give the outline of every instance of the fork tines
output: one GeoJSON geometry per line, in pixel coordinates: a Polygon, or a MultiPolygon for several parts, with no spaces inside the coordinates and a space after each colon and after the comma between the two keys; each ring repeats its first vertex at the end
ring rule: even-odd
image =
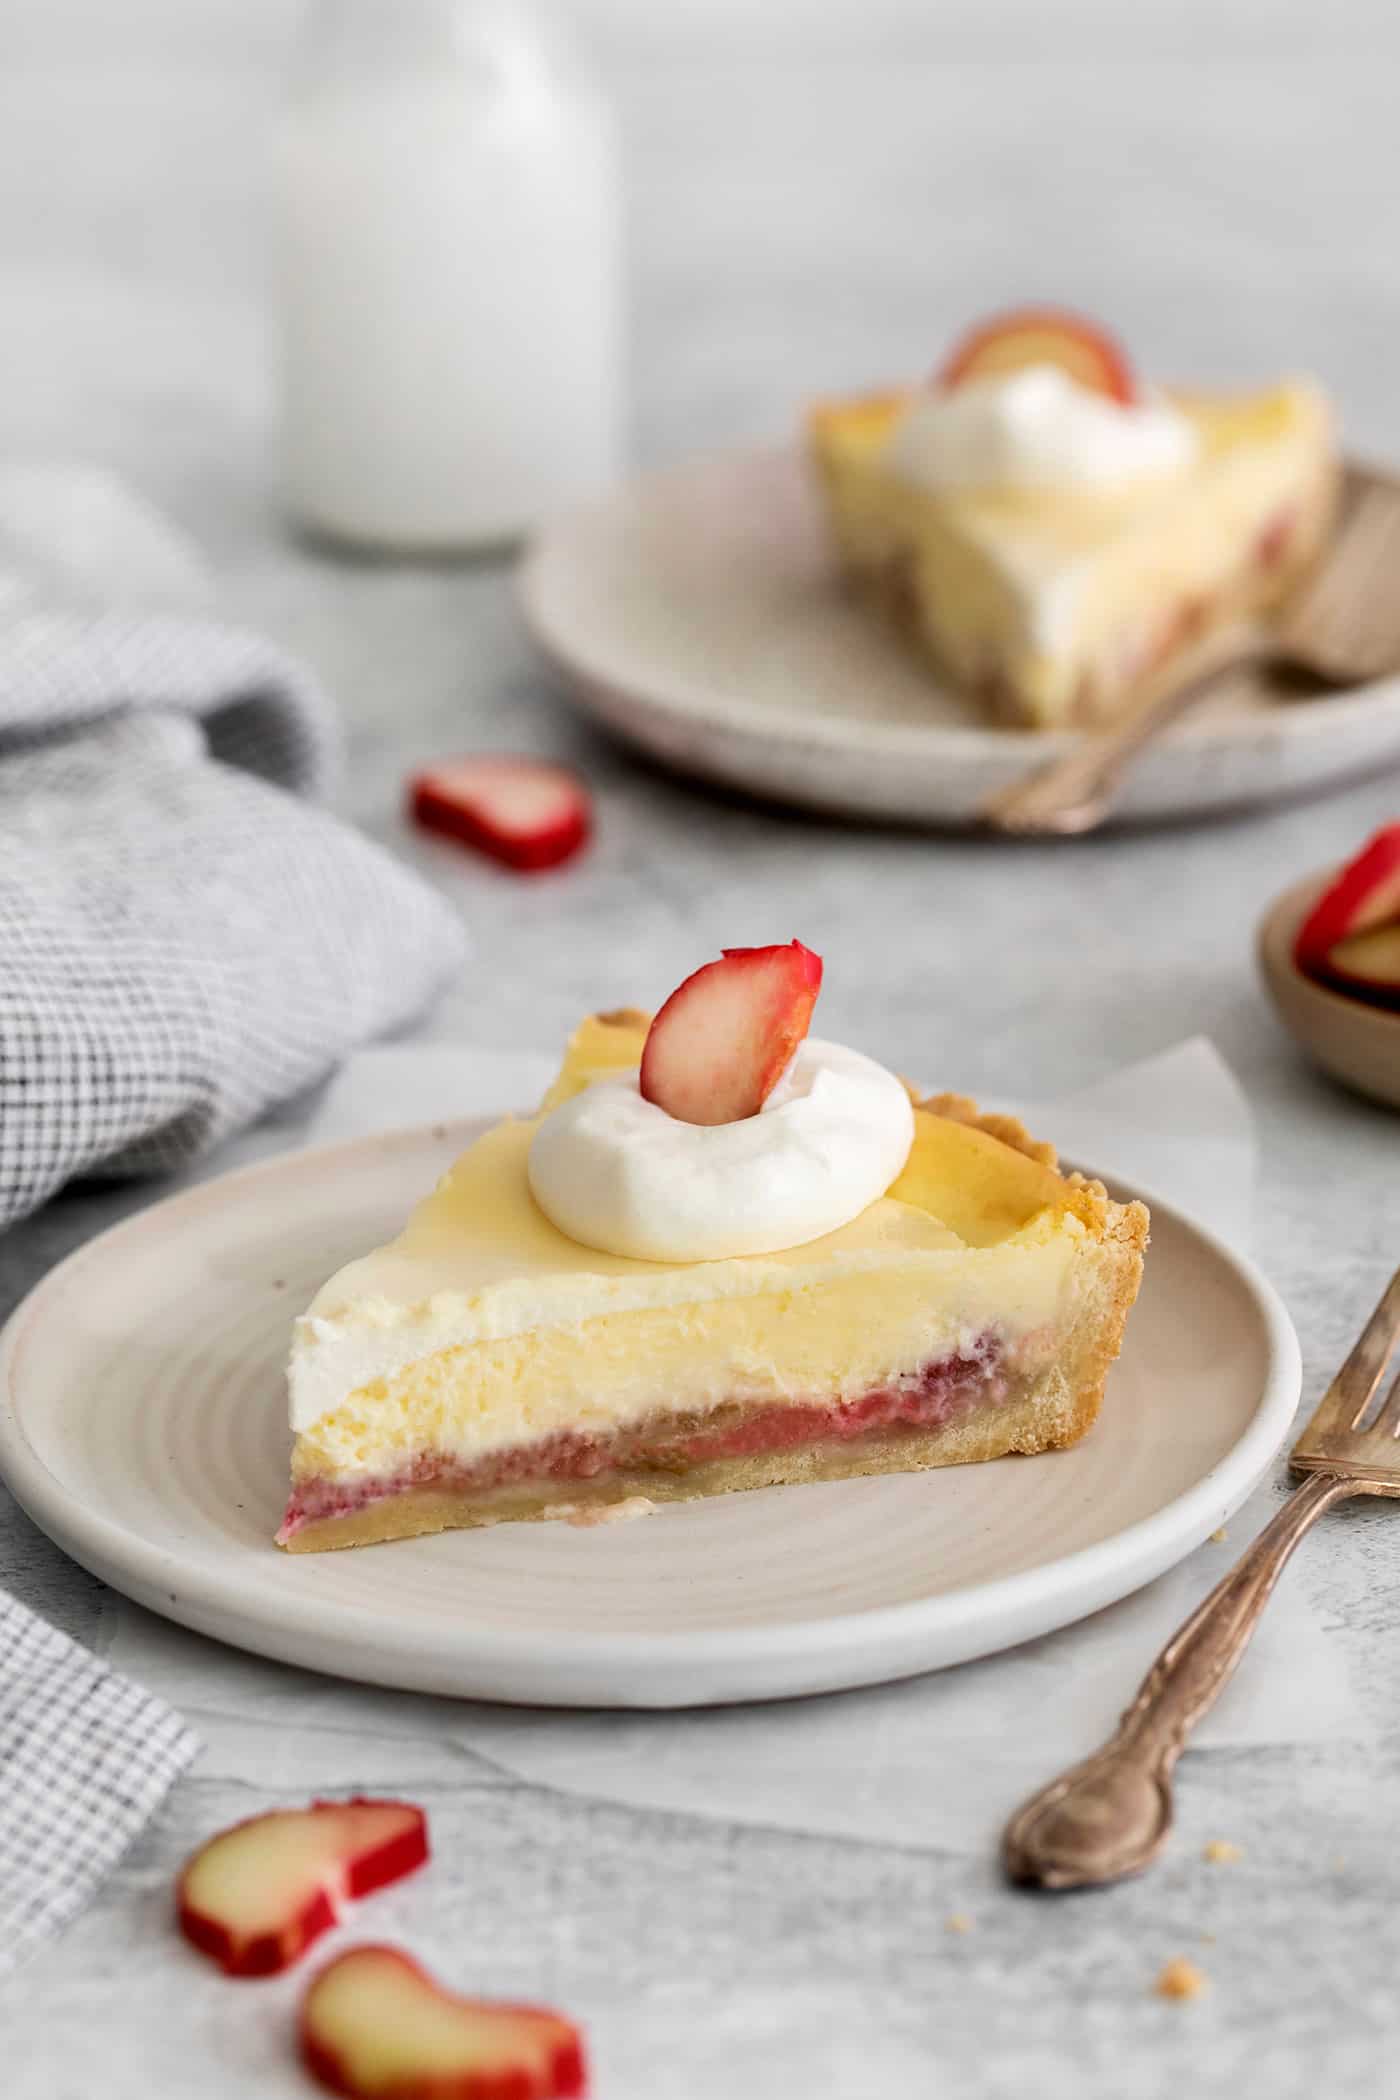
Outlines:
{"type": "Polygon", "coordinates": [[[1377,1307],[1294,1448],[1291,1461],[1295,1469],[1329,1471],[1352,1476],[1376,1477],[1386,1492],[1400,1493],[1400,1372],[1381,1399],[1377,1398],[1400,1335],[1400,1273],[1397,1269],[1377,1307]]]}

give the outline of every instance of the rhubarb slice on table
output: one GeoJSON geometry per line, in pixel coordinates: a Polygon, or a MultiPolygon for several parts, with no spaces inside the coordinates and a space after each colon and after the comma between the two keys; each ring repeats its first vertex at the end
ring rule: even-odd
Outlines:
{"type": "Polygon", "coordinates": [[[408,1803],[356,1799],[343,1803],[319,1802],[307,1809],[270,1812],[240,1823],[209,1840],[188,1861],[177,1887],[177,1918],[185,1937],[233,1976],[269,1975],[290,1966],[337,1919],[342,1905],[404,1876],[428,1858],[427,1826],[422,1811],[408,1803]]]}
{"type": "Polygon", "coordinates": [[[808,1029],[821,983],[821,958],[795,940],[786,945],[724,950],[721,959],[696,971],[667,999],[650,1026],[639,1067],[641,1095],[680,1121],[698,1125],[729,1123],[756,1115],[781,1078],[808,1029]]]}
{"type": "Polygon", "coordinates": [[[585,784],[566,767],[522,757],[492,755],[460,758],[419,774],[410,785],[410,812],[421,826],[460,841],[518,872],[536,872],[561,864],[582,848],[592,831],[591,801],[585,784]]]}
{"type": "Polygon", "coordinates": [[[537,2008],[461,1998],[443,1989],[415,1960],[390,1946],[355,1947],[328,1964],[310,1983],[303,2002],[300,2034],[303,2063],[323,2085],[354,2100],[573,2100],[586,2093],[586,2067],[581,2035],[574,2025],[558,2014],[537,2008]]]}

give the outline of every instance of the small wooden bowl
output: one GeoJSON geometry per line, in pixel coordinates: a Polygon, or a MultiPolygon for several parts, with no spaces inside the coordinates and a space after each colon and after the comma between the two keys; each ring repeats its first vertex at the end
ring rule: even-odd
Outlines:
{"type": "Polygon", "coordinates": [[[1293,945],[1303,919],[1336,871],[1307,878],[1278,897],[1260,922],[1257,954],[1264,980],[1281,1019],[1316,1063],[1344,1084],[1389,1107],[1400,1108],[1400,1012],[1390,1012],[1324,986],[1298,971],[1293,959],[1293,945]]]}

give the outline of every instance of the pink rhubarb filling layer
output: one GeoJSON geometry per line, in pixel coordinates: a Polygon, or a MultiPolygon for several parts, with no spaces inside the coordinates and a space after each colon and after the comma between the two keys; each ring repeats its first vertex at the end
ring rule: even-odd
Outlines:
{"type": "Polygon", "coordinates": [[[509,1447],[471,1463],[428,1449],[390,1474],[361,1474],[350,1480],[313,1475],[296,1482],[277,1538],[283,1544],[309,1523],[352,1515],[366,1506],[408,1490],[426,1488],[469,1497],[511,1486],[596,1479],[621,1469],[673,1473],[716,1460],[775,1454],[821,1443],[846,1442],[938,1428],[980,1406],[997,1404],[1008,1396],[1008,1368],[1001,1340],[988,1332],[969,1351],[934,1360],[892,1385],[839,1401],[752,1404],[739,1401],[717,1410],[714,1422],[659,1411],[640,1424],[607,1437],[571,1431],[509,1447]]]}

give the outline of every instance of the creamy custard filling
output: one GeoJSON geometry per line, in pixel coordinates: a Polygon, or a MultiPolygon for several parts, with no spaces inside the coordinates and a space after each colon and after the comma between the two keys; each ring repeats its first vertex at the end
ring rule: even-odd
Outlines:
{"type": "Polygon", "coordinates": [[[1057,1233],[1001,1249],[997,1260],[967,1247],[875,1267],[863,1265],[823,1283],[757,1292],[726,1302],[671,1303],[529,1329],[506,1337],[438,1349],[392,1376],[368,1382],[300,1434],[294,1473],[365,1473],[392,1467],[399,1456],[427,1447],[462,1464],[572,1427],[602,1435],[666,1409],[699,1415],[732,1402],[798,1407],[814,1396],[838,1400],[887,1387],[933,1360],[968,1355],[990,1331],[1008,1351],[1057,1332],[1073,1315],[1073,1255],[1083,1231],[1057,1233]]]}
{"type": "Polygon", "coordinates": [[[325,1285],[295,1329],[290,1370],[292,1427],[304,1431],[353,1388],[393,1375],[429,1351],[469,1342],[501,1340],[545,1326],[569,1327],[597,1312],[713,1302],[796,1286],[835,1263],[858,1269],[888,1258],[892,1251],[956,1247],[959,1235],[917,1205],[881,1199],[848,1224],[804,1246],[726,1261],[663,1263],[611,1255],[573,1240],[553,1226],[533,1200],[526,1175],[535,1122],[515,1122],[493,1130],[460,1159],[393,1244],[343,1269],[325,1285]]]}
{"type": "MultiPolygon", "coordinates": [[[[1013,1153],[983,1134],[921,1112],[909,1161],[889,1193],[848,1225],[807,1246],[726,1261],[669,1265],[615,1257],[578,1245],[552,1226],[532,1200],[526,1174],[533,1122],[505,1123],[466,1152],[393,1243],[332,1276],[296,1325],[289,1373],[291,1427],[343,1463],[365,1463],[358,1438],[333,1426],[369,1402],[402,1401],[408,1379],[447,1352],[459,1352],[469,1394],[460,1411],[462,1434],[482,1433],[490,1416],[515,1433],[528,1365],[545,1365],[555,1399],[536,1406],[571,1407],[612,1388],[611,1356],[619,1379],[641,1381],[636,1405],[655,1404],[642,1367],[615,1350],[604,1337],[629,1332],[607,1324],[641,1312],[665,1312],[655,1332],[688,1337],[682,1354],[693,1357],[697,1333],[718,1337],[720,1313],[750,1332],[749,1352],[766,1353],[773,1306],[787,1304],[808,1316],[842,1308],[812,1330],[823,1348],[863,1349],[873,1326],[885,1332],[884,1293],[898,1306],[901,1277],[910,1315],[894,1340],[899,1363],[922,1362],[939,1339],[939,1322],[953,1321],[955,1334],[1025,1308],[1025,1326],[1047,1319],[1074,1242],[1085,1234],[1071,1189],[1050,1169],[1013,1153]],[[976,1257],[993,1246],[1014,1259],[990,1264],[976,1257]],[[576,1353],[586,1323],[592,1362],[576,1353]]],[[[873,1384],[898,1366],[894,1361],[851,1366],[846,1389],[873,1384]]]]}

